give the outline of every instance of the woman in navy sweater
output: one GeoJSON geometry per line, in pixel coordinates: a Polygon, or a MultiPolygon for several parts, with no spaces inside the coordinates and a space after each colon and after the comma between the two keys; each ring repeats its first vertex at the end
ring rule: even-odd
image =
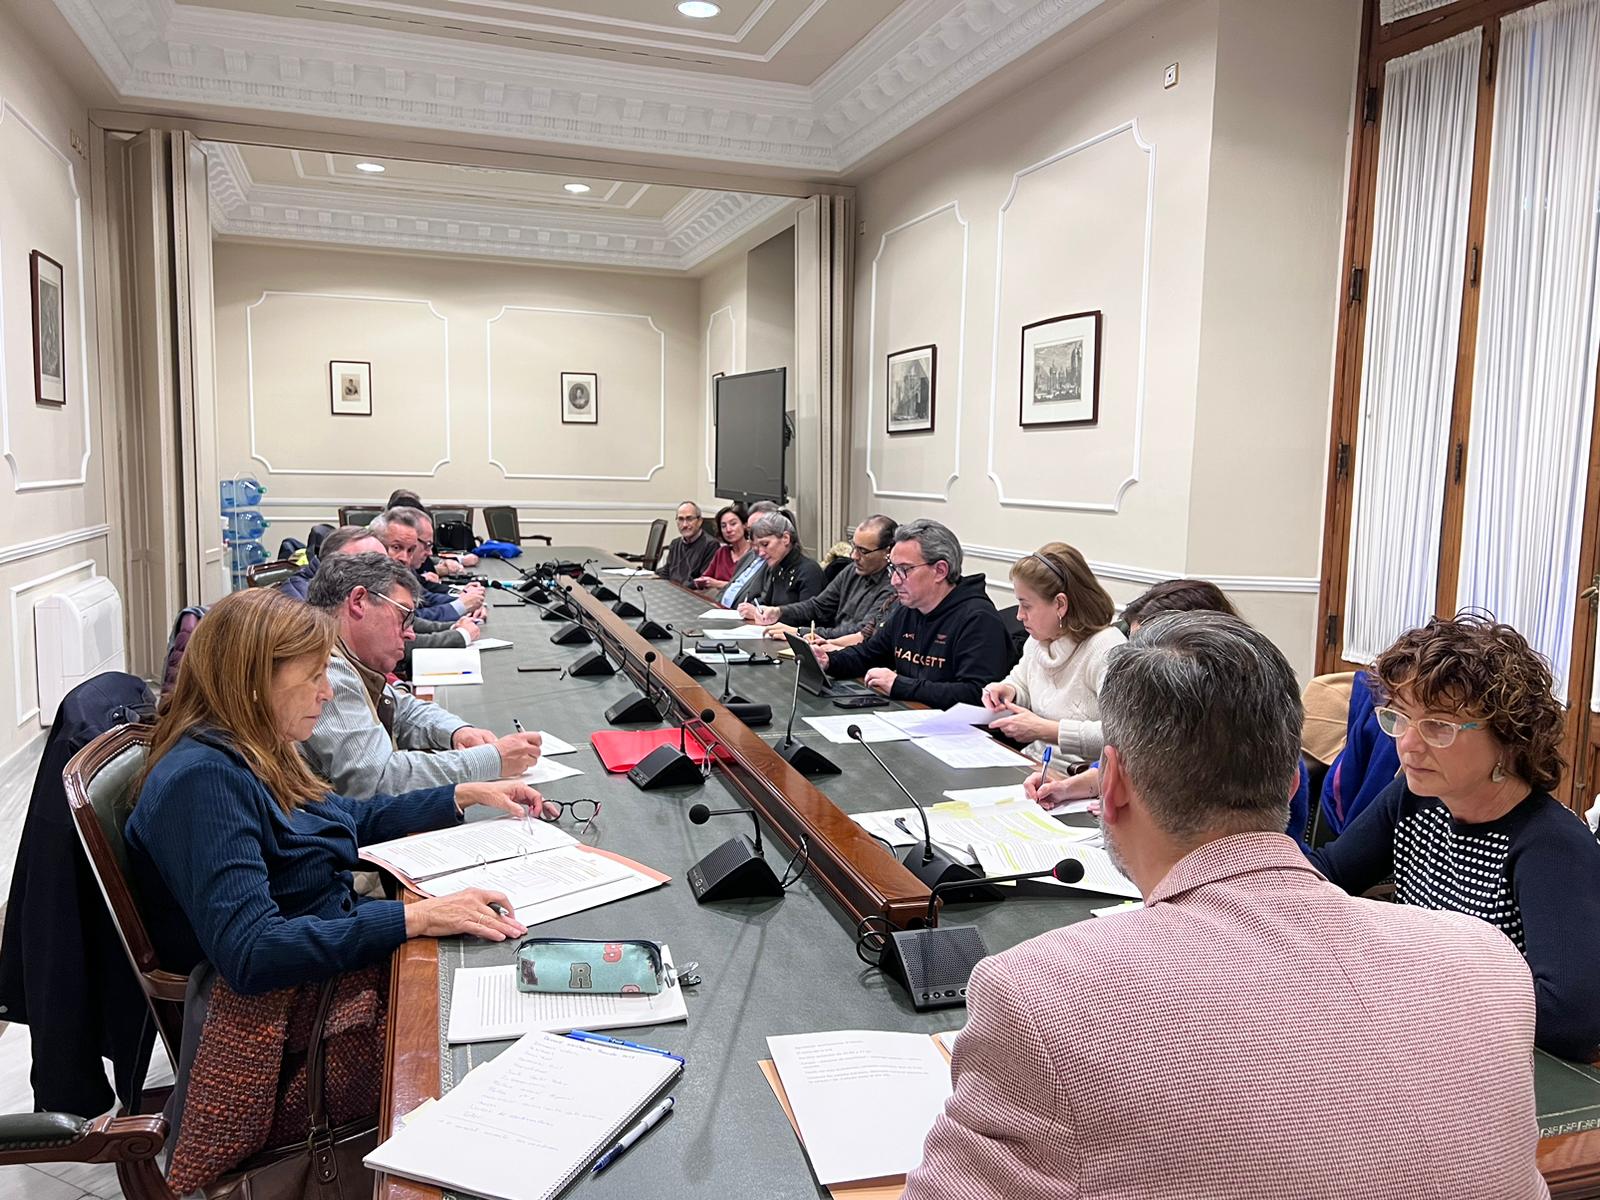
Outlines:
{"type": "Polygon", "coordinates": [[[505,896],[477,889],[407,905],[357,896],[351,883],[360,845],[459,823],[465,807],[484,805],[520,815],[532,804],[549,814],[539,793],[518,782],[460,784],[354,802],[331,794],[297,752],[331,694],[326,667],[338,631],[328,615],[270,589],[251,589],[222,599],[195,628],[174,691],[158,719],[149,758],[125,832],[131,874],[163,966],[183,972],[208,959],[238,994],[258,993],[326,978],[381,960],[409,937],[469,934],[498,941],[524,933],[505,896]]]}
{"type": "Polygon", "coordinates": [[[1563,717],[1546,663],[1514,629],[1469,612],[1407,633],[1377,659],[1374,670],[1380,694],[1375,714],[1382,730],[1395,739],[1403,774],[1376,797],[1335,841],[1309,856],[1327,878],[1352,893],[1361,893],[1393,875],[1398,902],[1471,914],[1499,928],[1523,953],[1533,977],[1536,999],[1536,1045],[1555,1055],[1588,1061],[1600,1046],[1600,847],[1584,822],[1550,795],[1560,779],[1563,717]]]}

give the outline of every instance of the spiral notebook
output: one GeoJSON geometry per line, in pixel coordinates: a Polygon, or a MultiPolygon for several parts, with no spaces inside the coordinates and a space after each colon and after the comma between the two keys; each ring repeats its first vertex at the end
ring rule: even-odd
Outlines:
{"type": "Polygon", "coordinates": [[[492,1200],[544,1200],[558,1196],[615,1142],[680,1073],[683,1065],[675,1058],[574,1040],[546,1033],[529,1033],[492,1061],[471,1072],[439,1101],[418,1112],[363,1160],[369,1168],[492,1200]]]}

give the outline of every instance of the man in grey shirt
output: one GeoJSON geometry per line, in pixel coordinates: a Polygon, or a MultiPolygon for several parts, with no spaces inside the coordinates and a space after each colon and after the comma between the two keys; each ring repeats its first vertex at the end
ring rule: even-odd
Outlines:
{"type": "Polygon", "coordinates": [[[694,501],[686,500],[677,507],[676,523],[680,536],[669,545],[663,562],[656,570],[657,575],[679,584],[687,586],[703,574],[716,552],[719,540],[704,532],[702,510],[694,501]]]}
{"type": "Polygon", "coordinates": [[[864,519],[852,534],[853,569],[838,572],[819,594],[810,599],[780,606],[765,606],[749,603],[741,604],[738,611],[747,622],[769,626],[768,636],[778,636],[786,632],[809,632],[813,622],[818,639],[831,640],[859,632],[868,624],[875,624],[885,610],[896,602],[894,592],[888,578],[887,564],[897,524],[892,518],[879,514],[864,519]]]}
{"type": "Polygon", "coordinates": [[[539,759],[541,737],[536,733],[515,733],[499,737],[389,684],[386,679],[413,635],[411,627],[420,585],[408,568],[383,554],[339,554],[323,559],[309,589],[308,602],[335,615],[341,635],[329,662],[329,681],[333,695],[301,750],[309,763],[340,795],[362,798],[455,783],[516,777],[539,759]]]}

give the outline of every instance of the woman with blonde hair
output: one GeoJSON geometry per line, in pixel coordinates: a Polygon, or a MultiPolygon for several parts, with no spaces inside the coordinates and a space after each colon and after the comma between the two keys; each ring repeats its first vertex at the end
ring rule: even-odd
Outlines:
{"type": "Polygon", "coordinates": [[[1098,698],[1109,652],[1126,640],[1111,624],[1115,606],[1076,548],[1054,541],[1015,562],[1010,575],[1018,602],[1017,617],[1029,635],[1021,659],[1004,680],[989,684],[982,690],[985,707],[1005,713],[991,720],[989,727],[1029,746],[1035,754],[1048,745],[1075,759],[1094,759],[1103,745],[1098,698]]]}
{"type": "Polygon", "coordinates": [[[540,795],[520,782],[466,783],[356,801],[337,796],[308,768],[297,747],[311,732],[331,692],[326,668],[338,629],[329,615],[268,588],[230,594],[210,610],[189,641],[173,692],[160,715],[125,833],[130,871],[163,966],[183,972],[209,960],[235,993],[253,994],[319,980],[381,961],[409,937],[469,934],[497,941],[523,934],[505,896],[476,889],[408,905],[358,896],[351,883],[361,845],[460,823],[465,808],[481,804],[521,816],[528,806],[550,813],[540,795]]]}

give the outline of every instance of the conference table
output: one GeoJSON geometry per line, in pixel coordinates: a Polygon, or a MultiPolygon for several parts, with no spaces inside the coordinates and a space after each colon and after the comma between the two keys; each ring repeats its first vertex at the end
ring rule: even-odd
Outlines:
{"type": "MultiPolygon", "coordinates": [[[[579,747],[558,760],[584,773],[540,788],[552,800],[594,799],[602,810],[585,828],[563,822],[583,843],[622,855],[671,876],[668,885],[534,927],[535,935],[601,939],[648,938],[667,942],[679,966],[696,961],[702,982],[686,992],[689,1020],[622,1034],[684,1056],[674,1112],[604,1174],[576,1184],[573,1195],[779,1198],[822,1196],[800,1144],[760,1069],[768,1036],[844,1028],[936,1032],[962,1026],[964,1007],[916,1013],[904,989],[857,956],[858,921],[876,915],[898,928],[921,925],[928,909],[929,890],[848,814],[908,807],[905,796],[859,744],[833,745],[798,720],[793,735],[840,767],[840,774],[804,778],[776,754],[797,695],[799,717],[843,715],[831,701],[795,688],[795,663],[776,656],[781,643],[738,643],[778,658],[774,664],[715,666],[711,678],[691,678],[671,660],[720,627],[698,619],[713,601],[663,581],[602,573],[628,564],[591,547],[552,547],[518,561],[588,563],[600,586],[573,586],[565,601],[623,671],[591,678],[560,672],[596,647],[551,643],[563,625],[505,592],[493,591],[486,633],[515,645],[482,654],[484,684],[438,688],[435,700],[474,724],[504,733],[516,719],[579,747]],[[642,792],[622,774],[607,775],[587,738],[606,727],[605,709],[640,689],[647,676],[653,699],[670,720],[627,728],[664,728],[688,720],[712,750],[710,776],[687,786],[642,792]],[[748,815],[717,816],[698,826],[687,818],[695,804],[758,812],[767,859],[777,871],[802,846],[806,869],[781,897],[696,904],[685,879],[686,869],[733,835],[753,833],[748,815]],[[674,633],[670,640],[649,642],[595,593],[606,587],[674,633]],[[751,731],[720,702],[728,691],[774,710],[771,727],[751,731]]],[[[454,969],[512,963],[516,944],[454,938],[411,940],[394,954],[381,1132],[512,1043],[447,1044],[444,1033],[454,969]]],[[[1600,1072],[1540,1058],[1541,1119],[1540,1165],[1557,1197],[1600,1196],[1600,1072]]],[[[1116,902],[1110,898],[1036,883],[1005,900],[946,907],[936,921],[976,926],[992,954],[1116,902]]],[[[872,746],[921,801],[937,803],[945,790],[1019,784],[1025,767],[954,768],[905,740],[872,746]]],[[[382,1200],[438,1200],[439,1189],[380,1174],[377,1189],[382,1200]]],[[[479,570],[509,582],[520,579],[515,567],[488,559],[479,570]]]]}

